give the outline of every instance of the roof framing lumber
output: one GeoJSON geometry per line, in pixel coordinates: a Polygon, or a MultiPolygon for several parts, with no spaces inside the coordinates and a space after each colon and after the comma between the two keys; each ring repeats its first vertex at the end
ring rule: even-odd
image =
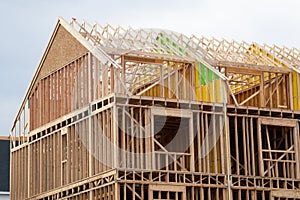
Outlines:
{"type": "Polygon", "coordinates": [[[203,37],[188,36],[168,30],[136,28],[81,22],[74,19],[69,23],[62,18],[59,18],[46,49],[27,91],[10,133],[11,147],[11,200],[28,199],[140,199],[234,199],[241,200],[245,198],[257,199],[298,198],[299,194],[293,191],[300,190],[300,96],[299,49],[273,46],[203,37]],[[62,57],[52,53],[65,51],[62,57]],[[61,37],[64,30],[65,37],[61,37]]]}

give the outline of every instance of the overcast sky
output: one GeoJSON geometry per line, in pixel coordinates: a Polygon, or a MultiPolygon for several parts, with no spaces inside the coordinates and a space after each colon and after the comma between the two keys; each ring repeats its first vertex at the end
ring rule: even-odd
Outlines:
{"type": "Polygon", "coordinates": [[[80,21],[84,19],[91,22],[97,21],[101,24],[121,25],[126,27],[130,26],[134,28],[160,28],[169,29],[189,35],[193,34],[200,36],[223,38],[230,40],[275,44],[300,48],[300,0],[253,0],[249,1],[237,0],[155,0],[146,1],[138,0],[109,0],[105,1],[97,0],[47,0],[0,0],[0,15],[1,19],[0,46],[0,135],[8,135],[13,121],[33,75],[59,16],[65,18],[68,22],[73,17],[80,21]]]}

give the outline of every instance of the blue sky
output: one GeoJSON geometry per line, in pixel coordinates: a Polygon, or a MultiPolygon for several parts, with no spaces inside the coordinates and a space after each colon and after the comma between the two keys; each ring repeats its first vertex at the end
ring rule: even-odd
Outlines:
{"type": "Polygon", "coordinates": [[[89,0],[82,1],[78,0],[51,0],[16,0],[8,1],[0,0],[0,7],[1,26],[0,37],[0,135],[8,135],[13,120],[18,110],[33,75],[59,16],[65,18],[68,22],[73,16],[79,20],[85,19],[91,22],[97,21],[101,24],[121,25],[126,27],[130,26],[136,28],[164,28],[191,35],[231,39],[242,41],[283,45],[300,48],[300,14],[299,10],[300,0],[253,0],[249,1],[237,0],[170,0],[153,0],[149,1],[133,0],[124,1],[120,0],[101,1],[89,0]]]}

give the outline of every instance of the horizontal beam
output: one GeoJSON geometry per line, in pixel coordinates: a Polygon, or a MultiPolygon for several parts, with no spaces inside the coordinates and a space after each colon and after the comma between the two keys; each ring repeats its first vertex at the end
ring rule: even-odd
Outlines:
{"type": "Polygon", "coordinates": [[[165,60],[169,61],[189,63],[194,63],[195,61],[195,59],[187,57],[183,57],[175,55],[168,54],[164,54],[152,52],[146,52],[139,50],[132,50],[128,51],[128,50],[114,48],[106,47],[102,47],[102,48],[107,54],[111,54],[117,56],[123,56],[128,55],[126,56],[143,57],[157,59],[165,60]]]}
{"type": "MultiPolygon", "coordinates": [[[[50,196],[63,193],[65,191],[71,190],[74,188],[76,188],[85,185],[94,185],[90,183],[100,182],[98,183],[100,183],[99,186],[94,186],[95,189],[100,187],[103,186],[103,187],[107,185],[107,184],[111,184],[115,183],[115,180],[114,179],[110,179],[112,178],[117,174],[117,170],[113,169],[108,171],[107,171],[85,179],[60,187],[53,190],[47,191],[44,193],[35,196],[29,197],[32,199],[41,199],[46,198],[50,196]],[[102,181],[101,183],[101,180],[105,180],[106,181],[102,181]]],[[[93,189],[93,187],[90,187],[90,188],[85,191],[89,191],[93,189]]],[[[77,193],[81,193],[81,190],[80,192],[77,193]]]]}
{"type": "Polygon", "coordinates": [[[292,70],[288,68],[277,67],[265,65],[258,65],[246,63],[242,63],[225,61],[218,61],[220,62],[216,62],[216,66],[221,67],[226,67],[228,73],[229,72],[247,74],[260,75],[262,71],[263,72],[282,73],[288,73],[292,72],[292,70]]]}
{"type": "Polygon", "coordinates": [[[163,62],[163,60],[159,59],[151,58],[147,57],[143,57],[133,56],[125,55],[124,58],[125,62],[134,62],[143,63],[158,64],[162,64],[163,62]]]}
{"type": "Polygon", "coordinates": [[[160,191],[164,191],[179,192],[183,192],[187,189],[185,188],[187,187],[178,185],[173,185],[157,184],[154,185],[152,184],[149,185],[149,190],[160,191]]]}
{"type": "Polygon", "coordinates": [[[275,118],[259,118],[259,123],[265,125],[279,126],[292,127],[296,127],[297,125],[297,120],[289,119],[285,119],[279,118],[281,119],[275,118]]]}
{"type": "Polygon", "coordinates": [[[280,190],[273,190],[271,191],[271,195],[272,197],[283,198],[300,198],[300,191],[294,190],[296,189],[292,190],[282,190],[278,189],[280,190]]]}

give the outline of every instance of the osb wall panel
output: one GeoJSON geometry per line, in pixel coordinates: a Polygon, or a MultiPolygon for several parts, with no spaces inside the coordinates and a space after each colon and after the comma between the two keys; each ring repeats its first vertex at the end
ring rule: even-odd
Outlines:
{"type": "Polygon", "coordinates": [[[88,50],[75,39],[64,27],[60,26],[59,27],[47,54],[38,77],[37,82],[43,77],[44,77],[59,68],[60,68],[75,59],[87,52],[88,50]]]}

